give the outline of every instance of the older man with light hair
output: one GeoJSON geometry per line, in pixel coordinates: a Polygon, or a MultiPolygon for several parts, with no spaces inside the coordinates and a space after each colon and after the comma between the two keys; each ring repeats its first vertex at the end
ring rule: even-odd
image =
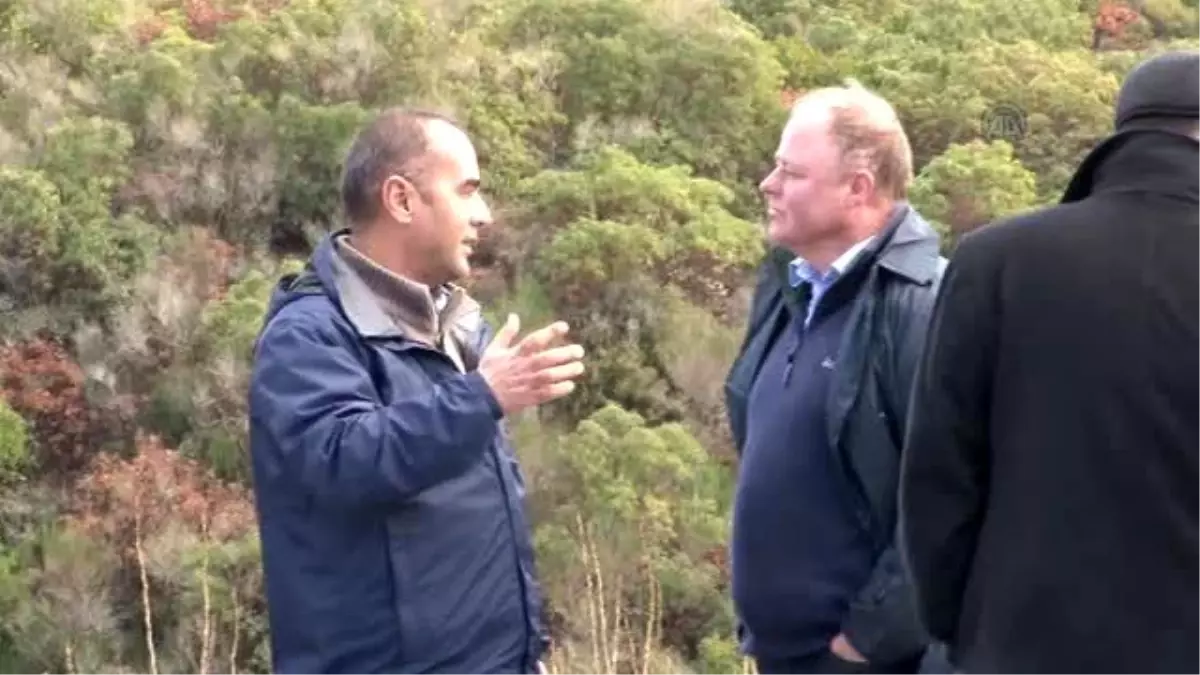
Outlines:
{"type": "Polygon", "coordinates": [[[896,546],[896,503],[902,439],[912,380],[945,264],[934,229],[905,201],[913,173],[911,148],[897,114],[886,101],[851,80],[844,86],[815,90],[797,99],[784,129],[772,169],[760,185],[768,210],[767,236],[773,249],[761,269],[743,346],[726,380],[726,405],[739,459],[731,549],[733,592],[743,650],[755,659],[760,672],[917,672],[927,648],[896,546]]]}

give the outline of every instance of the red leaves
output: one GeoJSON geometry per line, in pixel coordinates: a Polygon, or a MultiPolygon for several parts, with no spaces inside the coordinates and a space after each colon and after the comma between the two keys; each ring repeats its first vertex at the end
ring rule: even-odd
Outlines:
{"type": "MultiPolygon", "coordinates": [[[[245,10],[240,8],[226,9],[219,6],[220,2],[212,0],[182,0],[177,3],[169,3],[160,9],[160,12],[169,9],[182,9],[186,22],[186,28],[190,37],[198,40],[210,42],[215,40],[222,25],[235,21],[246,15],[245,10]]],[[[168,24],[159,14],[140,22],[134,28],[134,35],[139,45],[145,45],[157,39],[165,30],[168,24]]],[[[268,15],[286,5],[288,0],[258,0],[250,3],[254,12],[261,16],[268,15]]]]}
{"type": "Polygon", "coordinates": [[[184,0],[183,7],[187,18],[189,34],[197,40],[210,41],[214,39],[221,25],[236,20],[242,14],[238,11],[222,10],[214,7],[212,0],[184,0]]]}
{"type": "Polygon", "coordinates": [[[37,460],[43,473],[56,478],[68,477],[81,469],[106,436],[103,417],[89,407],[83,390],[84,374],[59,345],[45,340],[35,340],[12,346],[0,347],[0,393],[14,410],[30,424],[37,460]]]}
{"type": "Polygon", "coordinates": [[[77,486],[73,508],[78,522],[88,533],[105,535],[112,539],[128,541],[134,526],[144,538],[168,524],[181,525],[187,530],[204,539],[223,541],[240,537],[248,533],[256,522],[251,500],[243,489],[223,484],[212,478],[204,466],[165,446],[157,436],[139,434],[134,457],[126,458],[105,454],[97,457],[77,486]]]}

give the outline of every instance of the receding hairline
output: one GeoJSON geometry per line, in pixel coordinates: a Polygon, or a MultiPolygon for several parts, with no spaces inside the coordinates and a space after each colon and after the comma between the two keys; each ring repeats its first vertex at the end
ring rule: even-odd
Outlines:
{"type": "Polygon", "coordinates": [[[828,86],[809,91],[797,98],[790,109],[789,122],[804,112],[818,111],[832,123],[837,117],[839,113],[848,112],[859,115],[874,128],[882,132],[896,132],[903,133],[903,127],[898,115],[893,106],[882,97],[863,86],[856,80],[848,78],[842,86],[828,86]]]}
{"type": "Polygon", "coordinates": [[[342,199],[345,215],[351,225],[364,225],[378,215],[380,192],[383,181],[391,174],[400,174],[415,185],[419,191],[435,150],[431,130],[441,124],[466,136],[465,128],[451,115],[435,110],[419,108],[393,107],[379,112],[361,128],[347,152],[342,175],[342,199]]]}
{"type": "Polygon", "coordinates": [[[791,107],[788,119],[789,126],[802,115],[820,115],[814,121],[822,122],[827,132],[838,146],[844,163],[857,161],[856,155],[868,155],[867,160],[881,188],[895,198],[905,198],[912,179],[912,150],[898,113],[888,101],[853,78],[847,78],[842,85],[823,87],[806,92],[797,98],[791,107]]]}
{"type": "Polygon", "coordinates": [[[433,130],[440,126],[465,136],[466,132],[458,121],[446,114],[436,111],[420,109],[391,108],[378,115],[377,122],[385,128],[383,131],[394,132],[402,129],[407,125],[414,125],[421,132],[420,151],[413,156],[400,161],[395,169],[414,182],[422,180],[430,162],[439,149],[434,142],[435,136],[433,130]]]}

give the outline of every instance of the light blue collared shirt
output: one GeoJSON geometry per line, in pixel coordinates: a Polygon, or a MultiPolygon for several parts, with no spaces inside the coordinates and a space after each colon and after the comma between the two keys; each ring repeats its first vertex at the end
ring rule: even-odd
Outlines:
{"type": "Polygon", "coordinates": [[[797,256],[789,265],[789,281],[793,289],[806,282],[810,283],[812,288],[811,299],[808,305],[804,326],[807,328],[823,295],[848,268],[861,252],[870,244],[875,237],[871,236],[854,245],[835,260],[825,274],[821,274],[806,260],[797,256]]]}

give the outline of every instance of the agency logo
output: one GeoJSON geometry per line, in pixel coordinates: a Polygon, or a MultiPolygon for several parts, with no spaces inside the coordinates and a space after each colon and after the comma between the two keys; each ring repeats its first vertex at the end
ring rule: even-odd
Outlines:
{"type": "Polygon", "coordinates": [[[988,107],[981,116],[980,125],[982,135],[989,141],[1001,140],[1014,141],[1018,140],[1026,135],[1028,128],[1027,118],[1024,110],[1017,105],[1006,103],[1000,103],[988,107]]]}

